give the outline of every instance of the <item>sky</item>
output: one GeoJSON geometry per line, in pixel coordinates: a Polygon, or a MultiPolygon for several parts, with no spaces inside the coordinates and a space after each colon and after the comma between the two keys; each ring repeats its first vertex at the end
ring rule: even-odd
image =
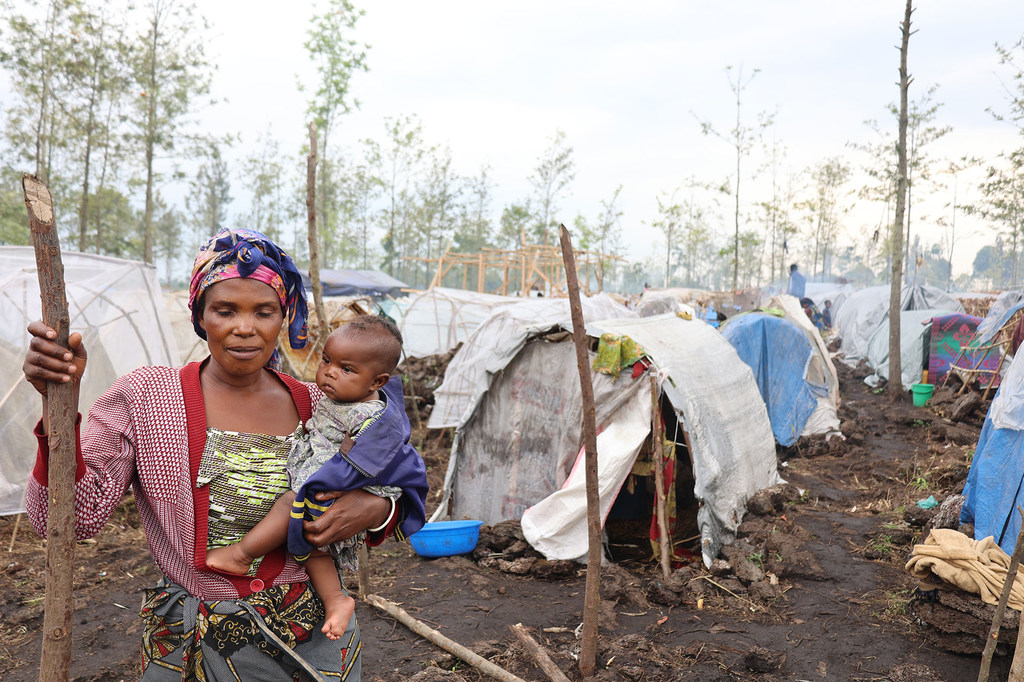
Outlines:
{"type": "MultiPolygon", "coordinates": [[[[619,185],[626,255],[638,261],[664,253],[664,236],[649,224],[657,218],[657,201],[693,179],[723,181],[735,168],[734,150],[725,140],[701,134],[699,119],[727,132],[735,124],[736,104],[725,69],[729,65],[752,77],[743,93],[742,121],[749,126],[760,111],[775,113],[772,137],[786,149],[786,167],[797,172],[831,156],[844,156],[856,166],[865,160],[847,144],[878,139],[864,123],[871,118],[895,129],[886,107],[898,99],[898,49],[904,4],[895,0],[864,0],[854,3],[813,0],[647,1],[626,4],[591,0],[492,2],[453,0],[378,0],[356,4],[365,10],[353,38],[368,45],[368,72],[355,75],[351,89],[361,107],[343,118],[332,136],[345,147],[367,137],[383,139],[385,117],[418,115],[428,143],[450,146],[457,171],[470,177],[489,164],[496,187],[491,207],[496,221],[502,206],[530,195],[529,177],[558,129],[573,149],[577,173],[558,215],[568,226],[578,212],[593,221],[619,185]]],[[[306,140],[305,95],[296,88],[300,78],[310,84],[316,75],[302,45],[316,4],[302,0],[201,0],[199,9],[212,23],[209,55],[217,67],[212,91],[221,101],[201,112],[204,128],[241,135],[242,147],[254,148],[258,135],[270,131],[290,154],[306,140]]],[[[1011,46],[1024,36],[1024,3],[1019,0],[926,0],[916,9],[910,46],[911,100],[937,84],[936,101],[943,103],[936,122],[954,129],[934,147],[933,156],[954,159],[970,154],[991,158],[1022,143],[1015,129],[992,118],[985,108],[1005,109],[1008,70],[999,67],[994,43],[1011,46]]],[[[992,240],[991,228],[958,214],[958,232],[963,235],[954,254],[954,273],[967,272],[978,246],[992,240]]],[[[875,228],[881,207],[862,205],[846,221],[850,235],[875,228]]],[[[764,198],[765,179],[750,179],[762,159],[756,155],[744,162],[745,198],[764,198]]],[[[921,216],[938,216],[949,197],[922,197],[921,216]]],[[[958,203],[971,201],[974,178],[957,178],[958,203]]],[[[926,243],[940,239],[938,228],[921,223],[926,243]]],[[[725,206],[722,230],[731,235],[731,206],[725,206]]],[[[244,190],[234,181],[235,211],[244,201],[244,190]]]]}

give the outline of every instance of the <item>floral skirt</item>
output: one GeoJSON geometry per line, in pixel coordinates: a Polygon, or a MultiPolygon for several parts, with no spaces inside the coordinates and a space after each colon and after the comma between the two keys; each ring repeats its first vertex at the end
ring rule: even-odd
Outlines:
{"type": "Polygon", "coordinates": [[[322,602],[308,583],[274,586],[238,600],[201,601],[176,584],[164,578],[155,588],[147,590],[140,616],[144,623],[143,646],[143,682],[195,681],[200,682],[278,682],[292,680],[321,680],[359,682],[361,671],[359,630],[354,616],[341,640],[331,641],[320,630],[326,616],[322,602]]]}

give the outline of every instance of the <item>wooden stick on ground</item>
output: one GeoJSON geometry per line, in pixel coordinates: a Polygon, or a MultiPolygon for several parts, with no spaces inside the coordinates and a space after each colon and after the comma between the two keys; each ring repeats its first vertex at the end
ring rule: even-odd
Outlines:
{"type": "Polygon", "coordinates": [[[553,682],[571,682],[554,663],[549,656],[544,648],[532,638],[526,628],[520,623],[508,627],[542,670],[549,678],[553,682]]]}
{"type": "Polygon", "coordinates": [[[573,330],[573,337],[581,386],[583,414],[583,427],[585,458],[585,479],[588,527],[588,555],[585,588],[579,670],[584,679],[595,674],[598,627],[598,614],[600,602],[601,536],[600,502],[598,488],[598,468],[596,439],[595,406],[589,358],[574,255],[569,234],[565,226],[560,225],[560,237],[573,330]]]}
{"type": "Polygon", "coordinates": [[[412,631],[428,640],[462,660],[487,675],[503,682],[526,682],[520,678],[508,672],[480,656],[469,649],[455,642],[411,616],[396,604],[377,595],[367,595],[365,601],[395,618],[412,631]]]}
{"type": "MultiPolygon", "coordinates": [[[[990,668],[1004,614],[1016,577],[1021,559],[1024,554],[1024,512],[1019,505],[1017,509],[1022,518],[1021,528],[1019,533],[1003,587],[983,653],[981,664],[979,669],[978,682],[988,682],[990,668]]],[[[1014,663],[1017,663],[1017,657],[1015,652],[1014,663]]]]}
{"type": "MultiPolygon", "coordinates": [[[[49,442],[47,538],[45,605],[39,682],[66,682],[69,677],[72,641],[71,630],[73,611],[73,568],[75,547],[74,488],[76,466],[74,427],[74,382],[49,383],[47,387],[48,438],[49,442]]],[[[22,183],[36,257],[42,305],[42,320],[57,332],[56,342],[67,349],[70,323],[64,280],[64,273],[49,188],[35,177],[25,174],[22,183]]]]}

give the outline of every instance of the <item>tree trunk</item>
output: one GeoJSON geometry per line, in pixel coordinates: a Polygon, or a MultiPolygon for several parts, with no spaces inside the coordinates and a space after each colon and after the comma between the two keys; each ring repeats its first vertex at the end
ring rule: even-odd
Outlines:
{"type": "Polygon", "coordinates": [[[324,347],[329,330],[323,300],[320,272],[319,242],[317,229],[316,210],[316,176],[317,154],[317,133],[315,123],[309,122],[309,134],[310,150],[307,159],[307,195],[306,199],[307,213],[307,225],[309,253],[309,270],[310,282],[314,300],[314,307],[317,315],[318,333],[314,336],[315,340],[311,356],[315,358],[319,358],[324,347]]]}
{"type": "Polygon", "coordinates": [[[903,397],[901,352],[900,339],[900,298],[902,286],[903,244],[903,228],[907,187],[907,148],[906,137],[908,121],[908,93],[910,80],[907,68],[907,58],[911,24],[912,0],[906,0],[905,15],[901,28],[902,36],[900,51],[900,112],[899,116],[897,189],[895,219],[892,230],[893,239],[889,318],[889,371],[888,394],[891,401],[895,401],[903,397]]]}

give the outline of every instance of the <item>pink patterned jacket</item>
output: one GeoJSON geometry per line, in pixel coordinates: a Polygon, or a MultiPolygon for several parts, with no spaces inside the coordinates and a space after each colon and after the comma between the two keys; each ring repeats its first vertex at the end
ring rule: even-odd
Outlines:
{"type": "MultiPolygon", "coordinates": [[[[205,566],[209,504],[208,487],[196,488],[197,474],[206,439],[205,407],[199,380],[199,362],[181,368],[143,367],[120,378],[92,405],[84,434],[79,436],[76,426],[77,462],[75,494],[76,538],[92,538],[102,529],[131,484],[152,556],[162,573],[201,600],[238,599],[273,585],[307,581],[306,571],[280,548],[265,557],[255,578],[216,573],[205,566]]],[[[46,533],[48,441],[37,425],[39,447],[36,464],[27,486],[26,508],[33,527],[44,538],[46,533]]],[[[278,374],[290,391],[303,424],[310,417],[313,405],[323,396],[315,385],[302,383],[289,376],[278,374]]],[[[392,531],[393,523],[369,540],[369,544],[378,544],[392,531]]]]}

